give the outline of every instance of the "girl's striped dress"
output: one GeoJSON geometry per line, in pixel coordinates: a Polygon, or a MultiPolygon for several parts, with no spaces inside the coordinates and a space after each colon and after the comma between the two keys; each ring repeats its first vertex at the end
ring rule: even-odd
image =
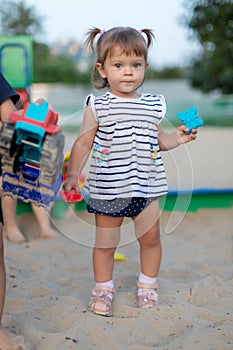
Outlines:
{"type": "Polygon", "coordinates": [[[146,198],[151,197],[158,197],[167,194],[167,181],[158,143],[158,137],[157,126],[165,116],[166,110],[166,103],[164,97],[160,95],[143,94],[137,98],[121,98],[109,92],[101,96],[88,95],[87,101],[91,106],[98,124],[98,129],[94,141],[89,174],[88,183],[90,198],[106,200],[112,200],[116,198],[142,197],[146,198]]]}

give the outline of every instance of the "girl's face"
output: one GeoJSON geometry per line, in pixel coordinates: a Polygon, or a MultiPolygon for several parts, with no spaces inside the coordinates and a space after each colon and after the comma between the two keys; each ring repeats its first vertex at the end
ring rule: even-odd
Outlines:
{"type": "Polygon", "coordinates": [[[137,56],[133,53],[127,56],[126,54],[122,53],[122,49],[120,47],[116,47],[112,53],[108,55],[103,65],[97,62],[96,67],[100,74],[103,79],[107,78],[110,87],[110,91],[114,94],[120,97],[127,97],[134,98],[138,97],[136,89],[140,87],[144,80],[146,70],[148,65],[145,61],[144,57],[137,56]]]}

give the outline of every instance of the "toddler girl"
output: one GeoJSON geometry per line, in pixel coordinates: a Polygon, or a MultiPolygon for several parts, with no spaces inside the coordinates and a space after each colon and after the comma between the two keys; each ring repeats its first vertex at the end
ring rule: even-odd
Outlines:
{"type": "Polygon", "coordinates": [[[157,304],[158,300],[157,287],[157,277],[159,272],[162,252],[161,248],[159,224],[159,210],[158,199],[167,193],[166,177],[160,151],[169,150],[196,138],[197,130],[192,130],[191,134],[186,135],[187,127],[183,125],[171,133],[164,132],[160,124],[165,115],[166,109],[166,103],[163,96],[149,93],[139,93],[138,89],[143,83],[148,65],[147,56],[149,48],[153,40],[152,30],[146,29],[139,31],[130,27],[116,27],[106,31],[95,28],[89,31],[86,43],[88,47],[96,51],[96,61],[93,73],[93,83],[95,88],[100,89],[107,88],[107,92],[100,96],[89,95],[86,100],[83,122],[78,136],[72,148],[67,175],[67,179],[63,186],[64,190],[80,192],[78,178],[91,151],[92,153],[88,182],[90,196],[87,205],[87,211],[95,215],[96,232],[95,245],[93,251],[93,264],[95,284],[92,290],[89,306],[90,310],[99,315],[111,316],[114,293],[113,273],[114,259],[114,253],[120,239],[120,228],[124,217],[131,217],[134,223],[135,232],[140,248],[140,262],[141,271],[138,278],[137,304],[139,308],[150,308],[157,304]]]}

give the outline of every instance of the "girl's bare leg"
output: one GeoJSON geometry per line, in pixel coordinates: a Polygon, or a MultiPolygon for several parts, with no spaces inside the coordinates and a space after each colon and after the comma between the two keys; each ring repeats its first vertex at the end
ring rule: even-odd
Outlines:
{"type": "Polygon", "coordinates": [[[119,242],[120,236],[120,227],[124,218],[117,218],[105,215],[96,214],[95,218],[96,224],[96,235],[95,246],[93,250],[93,258],[94,278],[96,282],[101,283],[106,282],[112,280],[114,261],[114,253],[117,246],[119,242]]]}
{"type": "Polygon", "coordinates": [[[141,272],[145,275],[149,277],[156,277],[159,272],[161,262],[162,250],[160,239],[159,216],[159,212],[160,212],[157,199],[155,200],[138,215],[134,219],[136,237],[137,237],[140,247],[141,272]]]}

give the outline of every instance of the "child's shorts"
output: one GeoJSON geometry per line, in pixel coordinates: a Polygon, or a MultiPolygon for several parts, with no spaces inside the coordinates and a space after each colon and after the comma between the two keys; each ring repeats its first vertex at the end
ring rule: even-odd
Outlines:
{"type": "Polygon", "coordinates": [[[118,198],[111,200],[105,200],[90,198],[87,205],[87,211],[90,213],[106,215],[116,217],[133,217],[139,214],[153,201],[158,199],[158,197],[142,198],[144,197],[133,197],[131,198],[118,198]]]}

